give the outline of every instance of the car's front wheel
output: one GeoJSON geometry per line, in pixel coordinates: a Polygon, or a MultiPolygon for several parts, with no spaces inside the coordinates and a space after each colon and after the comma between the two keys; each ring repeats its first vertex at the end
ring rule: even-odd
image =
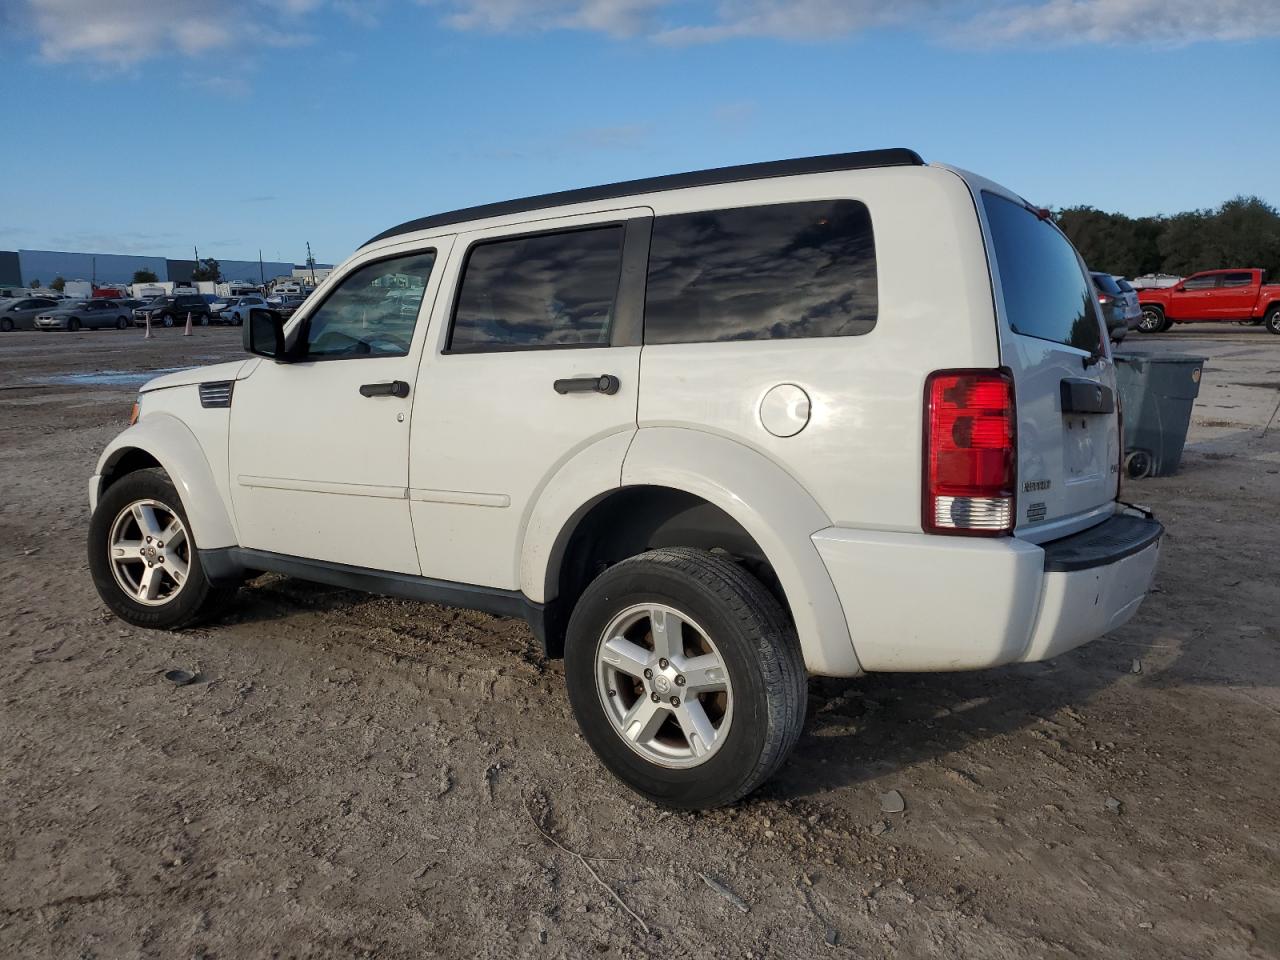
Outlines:
{"type": "Polygon", "coordinates": [[[129,320],[125,317],[122,316],[117,318],[116,328],[120,330],[126,330],[129,326],[129,320]]]}
{"type": "Polygon", "coordinates": [[[67,328],[70,332],[78,332],[81,328],[81,323],[77,318],[73,317],[68,321],[67,328]]]}
{"type": "Polygon", "coordinates": [[[170,478],[160,469],[147,469],[128,474],[105,491],[89,523],[88,558],[92,579],[101,598],[116,615],[134,625],[158,629],[179,629],[220,612],[235,594],[235,588],[213,586],[206,577],[184,507],[170,478]]]}
{"type": "Polygon", "coordinates": [[[0,318],[0,332],[11,332],[14,328],[14,324],[11,318],[0,318]]]}
{"type": "Polygon", "coordinates": [[[564,661],[569,698],[584,737],[606,766],[630,787],[658,804],[685,809],[704,809],[732,803],[758,787],[780,767],[799,737],[806,709],[806,674],[795,633],[781,607],[760,581],[730,559],[700,550],[674,548],[651,551],[613,565],[589,585],[570,616],[564,661]]]}
{"type": "Polygon", "coordinates": [[[1269,333],[1280,335],[1280,305],[1270,308],[1265,317],[1264,323],[1269,333]]]}

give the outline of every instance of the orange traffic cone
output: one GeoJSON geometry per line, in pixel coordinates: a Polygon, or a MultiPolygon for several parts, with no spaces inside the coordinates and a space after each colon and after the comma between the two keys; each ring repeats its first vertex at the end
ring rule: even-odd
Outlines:
{"type": "Polygon", "coordinates": [[[192,315],[190,310],[187,315],[184,336],[189,337],[192,335],[192,315]]]}
{"type": "Polygon", "coordinates": [[[144,314],[145,322],[145,332],[144,339],[152,339],[153,335],[151,327],[151,316],[149,312],[144,314]]]}

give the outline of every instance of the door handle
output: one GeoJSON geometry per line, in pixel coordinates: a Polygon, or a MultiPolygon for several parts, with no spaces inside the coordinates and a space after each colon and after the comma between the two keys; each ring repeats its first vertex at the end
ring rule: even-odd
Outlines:
{"type": "Polygon", "coordinates": [[[365,397],[392,396],[390,397],[404,398],[408,396],[410,391],[409,383],[397,380],[390,382],[375,383],[360,385],[359,390],[360,394],[365,397]]]}
{"type": "Polygon", "coordinates": [[[572,392],[595,392],[610,395],[616,394],[620,387],[620,382],[616,376],[606,374],[596,377],[558,379],[554,381],[553,387],[556,392],[563,395],[572,392]]]}

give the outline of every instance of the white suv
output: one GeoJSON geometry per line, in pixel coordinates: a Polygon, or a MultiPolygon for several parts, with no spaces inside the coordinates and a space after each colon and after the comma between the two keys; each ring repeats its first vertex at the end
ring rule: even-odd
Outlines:
{"type": "Polygon", "coordinates": [[[694,809],[735,801],[781,765],[803,727],[807,676],[970,669],[1050,658],[1125,623],[1145,596],[1156,565],[1161,524],[1118,501],[1120,453],[1114,370],[1086,267],[1048,215],[1000,186],[897,149],[703,171],[494,204],[408,222],[373,239],[330,276],[291,320],[255,310],[243,329],[249,359],[162,376],[143,387],[133,424],[107,447],[92,478],[89,559],[98,591],[118,616],[143,627],[180,628],[220,608],[256,570],[526,618],[550,657],[564,655],[568,694],[587,740],[617,777],[657,803],[694,809]]]}

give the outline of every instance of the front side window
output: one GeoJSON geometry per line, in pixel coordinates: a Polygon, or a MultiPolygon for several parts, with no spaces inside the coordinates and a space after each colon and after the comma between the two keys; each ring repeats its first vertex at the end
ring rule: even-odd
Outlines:
{"type": "Polygon", "coordinates": [[[448,348],[453,353],[557,347],[606,346],[609,341],[621,270],[623,227],[617,225],[520,237],[477,244],[469,253],[461,281],[448,348]]]}
{"type": "Polygon", "coordinates": [[[1184,282],[1183,288],[1190,291],[1212,289],[1217,285],[1219,277],[1218,273],[1190,278],[1184,282]]]}
{"type": "Polygon", "coordinates": [[[1014,333],[1070,346],[1094,354],[1103,351],[1103,333],[1095,307],[1095,295],[1081,269],[1076,251],[1058,228],[1021,204],[984,190],[982,197],[992,240],[991,256],[998,272],[1006,320],[1014,333]]]}
{"type": "Polygon", "coordinates": [[[869,211],[863,203],[851,199],[766,205],[656,217],[653,225],[646,295],[644,341],[651,344],[848,336],[868,333],[877,323],[878,297],[874,243],[869,211]]]}
{"type": "Polygon", "coordinates": [[[408,355],[422,300],[435,260],[435,251],[422,251],[410,255],[371,263],[357,269],[340,284],[307,319],[304,359],[329,359],[398,356],[408,355]]]}

